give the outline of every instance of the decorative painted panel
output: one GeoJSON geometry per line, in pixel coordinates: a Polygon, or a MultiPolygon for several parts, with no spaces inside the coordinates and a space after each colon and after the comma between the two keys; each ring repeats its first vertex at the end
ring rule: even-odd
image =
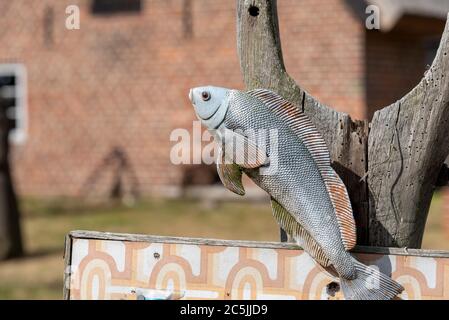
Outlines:
{"type": "MultiPolygon", "coordinates": [[[[173,238],[164,243],[164,237],[155,237],[156,240],[141,241],[131,240],[108,239],[108,234],[103,239],[72,236],[68,238],[70,243],[66,259],[70,276],[66,277],[67,290],[66,298],[75,299],[343,299],[337,282],[325,272],[302,250],[276,247],[276,244],[260,246],[253,242],[246,244],[242,242],[222,241],[212,244],[203,244],[208,240],[192,240],[176,242],[173,238]]],[[[389,275],[403,285],[405,290],[400,299],[449,299],[449,255],[440,254],[433,256],[427,251],[426,256],[399,254],[355,253],[356,257],[367,264],[378,266],[381,271],[389,275]]]]}

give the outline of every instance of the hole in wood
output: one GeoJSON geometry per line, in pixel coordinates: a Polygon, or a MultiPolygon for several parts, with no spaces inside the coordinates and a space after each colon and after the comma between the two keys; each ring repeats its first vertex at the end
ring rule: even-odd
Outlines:
{"type": "Polygon", "coordinates": [[[254,17],[258,16],[259,14],[259,8],[256,6],[250,6],[248,10],[249,14],[254,17]]]}
{"type": "Polygon", "coordinates": [[[326,287],[326,292],[329,296],[334,297],[336,293],[340,291],[340,285],[336,282],[330,282],[326,287]]]}

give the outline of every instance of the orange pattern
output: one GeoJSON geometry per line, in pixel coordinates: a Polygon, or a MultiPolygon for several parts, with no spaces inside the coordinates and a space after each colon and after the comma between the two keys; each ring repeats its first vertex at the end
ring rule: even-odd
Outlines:
{"type": "MultiPolygon", "coordinates": [[[[328,292],[328,285],[335,280],[322,270],[303,250],[232,247],[210,245],[152,243],[108,240],[80,239],[74,238],[72,242],[70,276],[69,285],[70,299],[135,299],[139,297],[150,299],[297,299],[341,299],[342,295],[340,291],[334,295],[328,292]]],[[[449,258],[370,254],[356,254],[357,258],[367,264],[376,265],[385,273],[389,274],[406,288],[401,299],[449,299],[449,258]]]]}

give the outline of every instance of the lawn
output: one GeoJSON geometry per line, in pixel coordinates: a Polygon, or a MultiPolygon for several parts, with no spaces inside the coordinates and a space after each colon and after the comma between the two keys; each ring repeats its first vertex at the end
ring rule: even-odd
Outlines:
{"type": "MultiPolygon", "coordinates": [[[[63,253],[64,236],[68,232],[75,229],[177,236],[276,241],[278,240],[278,229],[271,215],[269,203],[221,203],[211,207],[200,202],[184,200],[166,200],[156,199],[142,201],[131,207],[122,205],[104,204],[82,204],[72,200],[42,201],[26,199],[21,204],[23,215],[23,227],[27,257],[0,263],[0,299],[60,299],[62,295],[63,253]]],[[[430,212],[423,248],[449,249],[449,237],[443,234],[441,223],[440,197],[436,196],[430,212]]]]}
{"type": "Polygon", "coordinates": [[[22,202],[24,236],[26,245],[27,257],[0,263],[0,299],[15,299],[19,298],[32,299],[58,299],[62,297],[63,247],[65,234],[76,229],[178,236],[277,241],[278,237],[278,229],[272,217],[269,203],[250,204],[242,203],[226,203],[218,204],[212,208],[208,205],[199,202],[184,200],[160,200],[153,199],[140,202],[131,207],[121,205],[103,204],[90,205],[77,203],[72,200],[45,201],[27,200],[22,202]]]}

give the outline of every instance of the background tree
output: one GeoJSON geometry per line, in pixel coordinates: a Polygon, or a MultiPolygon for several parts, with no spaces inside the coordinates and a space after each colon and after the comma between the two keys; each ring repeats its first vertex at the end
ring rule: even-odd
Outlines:
{"type": "Polygon", "coordinates": [[[20,225],[20,219],[17,201],[12,182],[9,161],[9,134],[11,126],[11,122],[6,115],[6,111],[9,106],[8,100],[0,97],[0,261],[5,259],[19,256],[23,254],[23,250],[22,243],[20,225]]]}

